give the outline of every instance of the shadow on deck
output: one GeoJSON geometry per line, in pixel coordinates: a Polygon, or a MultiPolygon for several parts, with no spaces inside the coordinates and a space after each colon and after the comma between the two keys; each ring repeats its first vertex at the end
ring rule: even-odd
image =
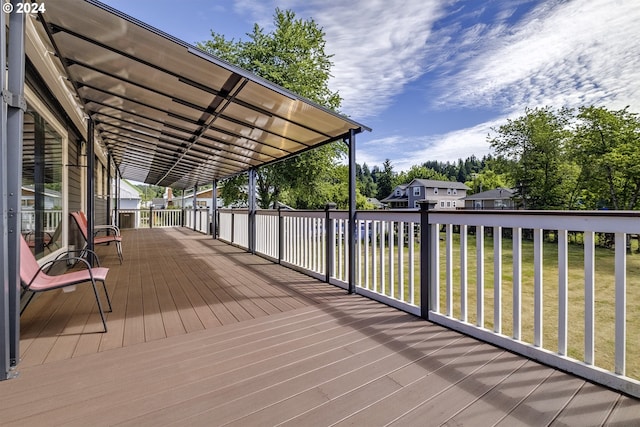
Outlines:
{"type": "Polygon", "coordinates": [[[113,247],[100,248],[102,264],[111,268],[108,283],[115,311],[108,314],[108,334],[94,333],[102,327],[91,290],[85,286],[72,293],[51,292],[41,295],[27,310],[22,319],[20,378],[0,383],[0,425],[279,425],[480,425],[627,425],[640,422],[640,402],[359,296],[354,295],[186,229],[128,230],[124,236],[125,261],[120,267],[113,247]]]}

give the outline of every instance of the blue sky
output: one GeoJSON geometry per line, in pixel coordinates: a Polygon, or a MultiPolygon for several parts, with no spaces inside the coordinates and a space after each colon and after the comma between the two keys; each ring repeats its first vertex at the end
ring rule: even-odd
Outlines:
{"type": "Polygon", "coordinates": [[[389,158],[397,172],[428,160],[453,161],[473,155],[480,157],[491,152],[487,138],[492,129],[524,113],[526,107],[596,105],[618,110],[628,105],[631,111],[640,112],[640,8],[639,0],[409,0],[399,1],[377,0],[190,0],[102,0],[107,4],[191,44],[209,39],[212,30],[229,38],[246,40],[255,22],[270,30],[275,8],[292,9],[299,18],[313,18],[325,32],[326,52],[334,55],[331,87],[343,97],[342,112],[374,129],[372,133],[359,134],[357,141],[357,162],[374,166],[389,158]]]}

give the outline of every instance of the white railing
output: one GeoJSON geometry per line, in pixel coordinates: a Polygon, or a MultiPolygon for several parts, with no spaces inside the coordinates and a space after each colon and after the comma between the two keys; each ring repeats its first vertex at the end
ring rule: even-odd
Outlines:
{"type": "Polygon", "coordinates": [[[367,211],[357,213],[356,268],[355,275],[359,293],[374,293],[372,297],[416,315],[420,314],[419,302],[420,288],[419,242],[420,222],[420,213],[413,211],[367,211]]]}
{"type": "Polygon", "coordinates": [[[322,211],[295,211],[281,210],[282,220],[282,245],[280,257],[283,264],[299,269],[315,277],[326,279],[327,265],[327,235],[326,231],[327,217],[326,213],[322,211]]]}
{"type": "MultiPolygon", "coordinates": [[[[636,240],[640,234],[640,214],[632,212],[434,211],[361,211],[356,214],[355,283],[356,292],[491,343],[635,396],[640,397],[640,333],[640,249],[636,240]]],[[[349,272],[348,214],[343,211],[282,211],[257,211],[254,252],[343,288],[348,288],[349,272]]],[[[248,249],[248,212],[244,210],[220,211],[220,238],[248,249]]]]}
{"type": "Polygon", "coordinates": [[[537,212],[526,211],[496,212],[465,212],[445,213],[431,211],[428,216],[430,237],[428,271],[429,319],[436,322],[594,381],[640,397],[640,341],[637,332],[640,302],[640,253],[628,254],[631,235],[640,234],[640,217],[635,213],[537,212]],[[596,241],[614,245],[614,249],[596,247],[596,241]],[[545,242],[544,235],[552,237],[553,242],[545,242]]]}
{"type": "Polygon", "coordinates": [[[249,248],[248,229],[248,209],[221,209],[219,212],[219,228],[218,235],[219,239],[243,248],[248,249],[249,248]]]}
{"type": "Polygon", "coordinates": [[[193,229],[202,233],[209,234],[209,227],[210,217],[208,208],[201,208],[197,209],[184,209],[184,226],[193,229]]]}
{"type": "MultiPolygon", "coordinates": [[[[42,212],[43,218],[44,232],[53,233],[62,219],[62,210],[46,210],[42,212]]],[[[35,223],[36,215],[34,210],[21,210],[21,228],[23,232],[26,232],[35,230],[35,223]]]]}

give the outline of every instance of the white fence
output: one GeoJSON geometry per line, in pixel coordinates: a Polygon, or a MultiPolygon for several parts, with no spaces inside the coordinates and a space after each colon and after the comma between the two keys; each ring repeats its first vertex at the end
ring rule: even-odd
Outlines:
{"type": "Polygon", "coordinates": [[[201,209],[184,209],[184,226],[206,234],[210,234],[209,227],[210,219],[209,208],[205,208],[201,209]]]}
{"type": "MultiPolygon", "coordinates": [[[[62,219],[62,210],[46,210],[42,212],[43,220],[44,232],[53,233],[62,219]]],[[[36,215],[35,211],[23,209],[21,212],[21,228],[23,232],[33,231],[36,227],[35,226],[36,215]]]]}
{"type": "Polygon", "coordinates": [[[640,338],[637,327],[640,316],[626,307],[640,309],[639,253],[630,253],[630,237],[640,234],[640,218],[636,213],[536,212],[515,211],[509,212],[461,212],[449,213],[431,212],[429,216],[430,238],[428,270],[430,319],[508,349],[633,395],[640,396],[640,338]],[[627,287],[627,280],[633,280],[633,289],[627,287]],[[627,261],[633,262],[633,270],[627,268],[627,261]],[[545,241],[544,235],[551,236],[552,242],[545,241]],[[491,239],[485,242],[487,232],[491,233],[491,239]],[[636,326],[633,330],[627,330],[627,324],[636,326]],[[633,370],[630,378],[627,365],[633,370]]]}
{"type": "Polygon", "coordinates": [[[117,210],[118,223],[121,228],[167,228],[184,226],[209,235],[211,218],[208,209],[183,209],[129,209],[117,210]]]}
{"type": "MultiPolygon", "coordinates": [[[[389,211],[362,211],[357,213],[355,278],[356,292],[543,362],[635,396],[640,396],[640,333],[640,253],[629,253],[631,239],[640,234],[640,215],[633,213],[598,212],[464,211],[447,212],[389,211]],[[421,240],[429,243],[420,250],[421,240]],[[421,229],[422,222],[430,225],[421,229]]],[[[349,273],[348,215],[342,211],[282,211],[257,211],[255,252],[288,266],[342,287],[347,288],[349,273]]],[[[249,246],[249,223],[247,210],[221,210],[219,238],[244,248],[249,246]]]]}

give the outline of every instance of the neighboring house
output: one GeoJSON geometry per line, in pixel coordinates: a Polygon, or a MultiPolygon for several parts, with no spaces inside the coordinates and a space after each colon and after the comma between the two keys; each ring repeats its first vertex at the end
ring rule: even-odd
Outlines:
{"type": "Polygon", "coordinates": [[[166,202],[164,198],[153,198],[151,201],[150,207],[154,209],[165,209],[166,207],[166,202]]]}
{"type": "MultiPolygon", "coordinates": [[[[45,187],[43,190],[43,196],[40,201],[41,210],[43,217],[45,231],[53,232],[62,218],[62,197],[60,192],[45,187]]],[[[21,231],[26,232],[34,230],[36,218],[35,208],[36,204],[35,195],[36,194],[34,185],[26,185],[21,187],[21,231]]]]}
{"type": "Polygon", "coordinates": [[[397,186],[396,186],[392,193],[387,197],[381,200],[381,202],[387,205],[391,209],[404,208],[408,208],[408,200],[406,191],[408,184],[402,184],[397,186]]]}
{"type": "Polygon", "coordinates": [[[463,183],[457,182],[422,179],[415,179],[407,185],[408,208],[419,208],[419,202],[423,200],[428,200],[436,202],[435,210],[455,210],[464,206],[462,199],[466,197],[466,193],[471,188],[463,183]]]}
{"type": "MultiPolygon", "coordinates": [[[[213,210],[212,205],[213,190],[211,187],[210,189],[202,190],[196,193],[196,206],[201,208],[207,206],[212,214],[213,210]]],[[[193,191],[189,192],[185,191],[184,197],[180,196],[172,196],[172,206],[179,208],[185,207],[188,208],[193,208],[193,191]]],[[[219,196],[217,199],[217,207],[219,208],[223,207],[223,201],[219,196]]],[[[170,189],[165,192],[165,201],[169,202],[168,198],[171,194],[170,189]]]]}
{"type": "MultiPolygon", "coordinates": [[[[47,188],[43,188],[44,196],[43,200],[44,204],[43,208],[46,210],[57,209],[61,209],[62,199],[60,192],[47,188]]],[[[21,204],[23,209],[33,209],[35,205],[35,194],[34,185],[22,186],[22,191],[21,204]]]]}
{"type": "Polygon", "coordinates": [[[120,180],[118,198],[118,219],[117,224],[122,228],[138,228],[140,225],[140,211],[142,198],[139,189],[134,186],[126,180],[120,180]]]}
{"type": "Polygon", "coordinates": [[[511,189],[501,188],[496,188],[496,189],[485,191],[465,197],[464,202],[464,209],[515,209],[517,205],[515,198],[515,191],[511,189]]]}
{"type": "Polygon", "coordinates": [[[140,209],[141,203],[142,198],[139,190],[134,186],[126,180],[121,180],[120,182],[118,200],[118,205],[120,210],[135,209],[140,209]]]}
{"type": "Polygon", "coordinates": [[[374,209],[383,209],[387,206],[385,204],[380,201],[376,198],[367,198],[367,202],[373,205],[374,207],[374,209]]]}

